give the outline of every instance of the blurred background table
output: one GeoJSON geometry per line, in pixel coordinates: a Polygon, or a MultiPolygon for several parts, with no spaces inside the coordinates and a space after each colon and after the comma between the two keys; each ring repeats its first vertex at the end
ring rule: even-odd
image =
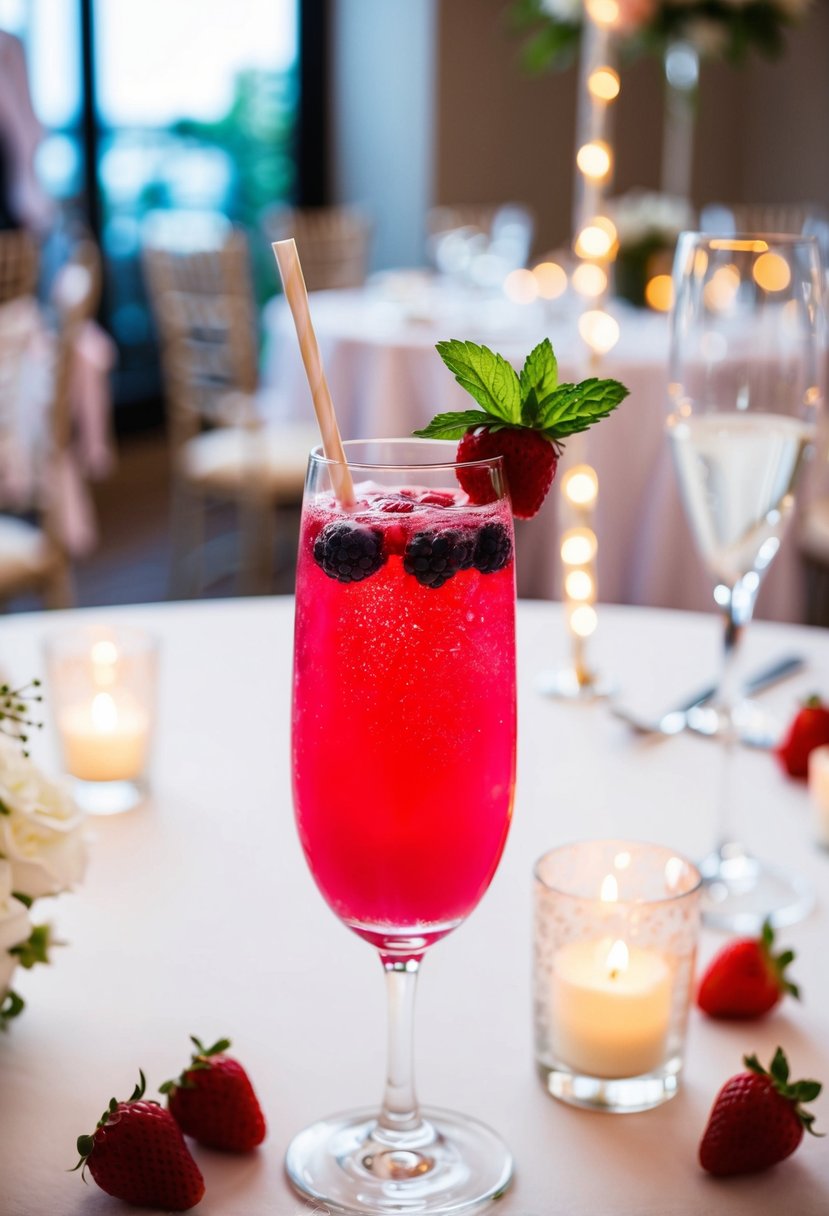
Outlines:
{"type": "MultiPolygon", "coordinates": [[[[380,1100],[385,1050],[384,984],[374,953],[331,916],[305,867],[292,820],[289,753],[292,599],[265,599],[113,609],[106,618],[142,625],[161,638],[162,672],[153,798],[142,810],[93,823],[89,875],[77,894],[62,897],[53,916],[66,948],[56,952],[54,966],[23,974],[18,985],[29,1006],[0,1044],[4,1119],[0,1153],[0,1209],[4,1216],[103,1216],[114,1211],[112,1199],[70,1174],[77,1134],[91,1130],[111,1095],[127,1096],[142,1066],[152,1087],[178,1072],[188,1056],[189,1036],[230,1035],[257,1086],[270,1126],[263,1149],[240,1159],[195,1149],[208,1185],[202,1216],[296,1216],[309,1209],[289,1191],[281,1165],[292,1134],[319,1115],[380,1100]]],[[[823,1216],[829,1206],[828,1142],[808,1139],[793,1159],[767,1174],[718,1184],[699,1170],[695,1150],[715,1093],[749,1050],[767,1060],[781,1043],[797,1074],[829,1079],[829,973],[823,965],[829,913],[829,855],[814,847],[806,790],[783,776],[768,753],[745,750],[738,755],[740,818],[756,851],[804,874],[819,890],[817,912],[784,935],[799,955],[793,971],[805,994],[757,1024],[716,1024],[691,1011],[685,1079],[678,1097],[657,1111],[615,1118],[566,1108],[548,1097],[533,1072],[530,990],[532,865],[543,851],[574,836],[654,839],[696,857],[711,843],[719,754],[709,740],[685,735],[656,743],[638,740],[599,703],[574,705],[545,700],[534,689],[538,671],[564,662],[566,646],[559,607],[526,602],[519,607],[519,778],[513,830],[492,888],[469,921],[432,951],[422,974],[416,1034],[418,1089],[422,1101],[475,1113],[505,1136],[516,1156],[515,1185],[495,1210],[506,1216],[695,1216],[703,1211],[738,1216],[774,1211],[823,1216]]],[[[662,700],[694,686],[716,666],[717,622],[695,614],[601,607],[596,661],[628,691],[662,700]]],[[[829,683],[829,639],[824,631],[759,623],[747,638],[748,664],[796,649],[809,658],[805,673],[767,695],[763,703],[787,718],[798,695],[829,683]]],[[[0,659],[14,678],[38,673],[45,634],[98,613],[19,615],[5,622],[0,659]]],[[[37,740],[36,758],[50,768],[57,764],[50,730],[37,740]]],[[[829,1126],[829,1097],[815,1103],[819,1129],[829,1126]]],[[[700,942],[703,960],[721,943],[707,931],[700,942]]]]}
{"type": "MultiPolygon", "coordinates": [[[[549,336],[558,358],[561,381],[577,381],[591,374],[620,379],[631,393],[616,413],[583,437],[568,441],[570,453],[594,466],[600,480],[596,519],[599,594],[606,602],[706,610],[712,605],[710,584],[693,546],[680,503],[664,431],[667,412],[668,317],[616,304],[621,338],[596,373],[589,372],[576,324],[580,307],[575,301],[522,305],[497,296],[463,294],[422,277],[401,275],[365,288],[311,293],[311,307],[322,355],[344,438],[405,435],[424,425],[438,412],[469,408],[470,400],[435,354],[435,342],[453,337],[484,343],[508,358],[518,369],[534,344],[549,336]]],[[[266,339],[260,400],[264,414],[282,423],[309,418],[312,408],[290,317],[282,299],[270,302],[263,318],[266,339]]],[[[535,520],[518,525],[519,595],[555,598],[561,593],[556,488],[535,520]]],[[[795,544],[784,544],[758,596],[757,617],[780,620],[802,620],[804,584],[795,544]]]]}

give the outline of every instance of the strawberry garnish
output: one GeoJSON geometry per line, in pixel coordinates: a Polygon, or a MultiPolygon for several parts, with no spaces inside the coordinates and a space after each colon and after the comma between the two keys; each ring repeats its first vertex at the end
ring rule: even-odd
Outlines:
{"type": "Polygon", "coordinates": [[[203,1178],[188,1149],[178,1125],[169,1113],[156,1102],[143,1100],[145,1085],[144,1073],[140,1073],[140,1079],[129,1100],[118,1102],[114,1097],[99,1121],[93,1134],[79,1136],[77,1143],[80,1159],[75,1169],[81,1168],[83,1177],[86,1167],[98,1185],[107,1193],[130,1204],[172,1211],[185,1211],[200,1203],[205,1190],[203,1178]]]}
{"type": "Polygon", "coordinates": [[[808,774],[808,761],[810,753],[819,746],[829,744],[829,709],[817,695],[813,695],[804,702],[792,721],[785,737],[776,750],[776,754],[785,771],[791,776],[798,778],[806,778],[808,774]]]}
{"type": "Polygon", "coordinates": [[[189,1066],[178,1079],[164,1083],[159,1089],[168,1095],[169,1110],[183,1132],[206,1146],[231,1152],[248,1152],[260,1144],[266,1136],[266,1123],[253,1087],[243,1067],[235,1060],[224,1054],[231,1041],[222,1038],[207,1049],[196,1037],[190,1036],[196,1048],[189,1066]]]}
{"type": "Polygon", "coordinates": [[[822,1085],[815,1080],[789,1081],[789,1066],[782,1049],[778,1047],[769,1070],[765,1070],[754,1055],[743,1057],[747,1071],[732,1077],[723,1087],[715,1099],[699,1149],[700,1164],[709,1173],[720,1176],[758,1172],[773,1166],[793,1153],[801,1142],[805,1130],[817,1136],[813,1128],[814,1116],[804,1110],[802,1104],[814,1100],[821,1091],[822,1085]]]}
{"type": "Polygon", "coordinates": [[[799,999],[799,989],[785,975],[786,969],[795,957],[793,950],[786,950],[777,954],[773,953],[774,935],[771,923],[765,922],[760,938],[742,938],[729,943],[715,956],[701,979],[697,994],[697,1005],[709,1016],[728,1019],[761,1017],[775,1007],[786,993],[799,999]]]}
{"type": "MultiPolygon", "coordinates": [[[[519,375],[503,357],[476,343],[455,340],[437,343],[438,353],[464,389],[469,392],[481,408],[440,414],[425,428],[413,433],[426,438],[460,439],[457,461],[466,462],[501,456],[516,518],[529,519],[537,513],[553,481],[564,438],[582,431],[614,410],[629,392],[617,381],[591,378],[576,384],[558,384],[557,361],[549,340],[545,338],[528,356],[519,375]]],[[[473,503],[488,503],[497,497],[487,470],[460,467],[457,478],[473,503]]]]}

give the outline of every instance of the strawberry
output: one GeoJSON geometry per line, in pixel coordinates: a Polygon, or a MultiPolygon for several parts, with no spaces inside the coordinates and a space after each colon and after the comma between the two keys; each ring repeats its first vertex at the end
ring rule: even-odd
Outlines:
{"type": "Polygon", "coordinates": [[[813,1129],[814,1116],[803,1110],[801,1104],[817,1097],[823,1087],[817,1082],[809,1079],[790,1084],[788,1063],[782,1049],[778,1047],[768,1073],[754,1055],[743,1057],[748,1070],[728,1080],[715,1099],[699,1148],[699,1160],[703,1169],[717,1176],[758,1172],[773,1166],[793,1153],[803,1138],[804,1129],[817,1136],[813,1129]]]}
{"type": "MultiPolygon", "coordinates": [[[[456,455],[459,462],[475,461],[502,456],[506,478],[510,489],[513,514],[518,519],[531,519],[541,507],[555,475],[559,457],[559,448],[540,433],[526,428],[509,428],[495,429],[483,426],[467,431],[460,441],[456,455]]],[[[458,480],[473,502],[484,503],[495,500],[496,496],[488,470],[459,468],[457,472],[458,480]]]]}
{"type": "Polygon", "coordinates": [[[776,750],[776,754],[785,771],[793,777],[806,779],[808,773],[808,759],[812,750],[819,746],[829,743],[829,707],[823,704],[819,696],[813,695],[805,701],[791,723],[785,737],[776,750]]]}
{"type": "MultiPolygon", "coordinates": [[[[501,356],[483,346],[455,340],[437,343],[438,353],[461,386],[469,392],[481,408],[438,414],[426,428],[414,432],[417,437],[459,439],[457,461],[465,462],[501,456],[516,518],[529,519],[537,513],[552,483],[565,437],[587,429],[591,424],[608,415],[628,395],[628,390],[615,380],[588,379],[576,384],[559,384],[557,362],[549,339],[545,339],[528,354],[520,374],[501,356]]],[[[473,503],[491,503],[497,496],[488,470],[458,469],[458,479],[473,503]]]]}
{"type": "Polygon", "coordinates": [[[728,943],[713,959],[701,979],[697,993],[697,1005],[708,1015],[717,1018],[756,1018],[768,1013],[787,992],[798,999],[800,994],[797,986],[786,978],[785,970],[795,957],[793,951],[787,950],[775,955],[772,951],[775,933],[767,920],[759,938],[741,938],[728,943]]]}
{"type": "Polygon", "coordinates": [[[169,1110],[183,1132],[206,1146],[231,1152],[248,1152],[260,1144],[266,1136],[266,1123],[255,1093],[246,1072],[238,1062],[224,1054],[231,1041],[223,1039],[206,1049],[199,1039],[190,1036],[196,1048],[189,1066],[177,1080],[167,1082],[159,1089],[168,1095],[169,1110]]]}
{"type": "Polygon", "coordinates": [[[80,1159],[75,1169],[81,1168],[83,1176],[87,1167],[98,1185],[107,1193],[130,1204],[173,1211],[185,1211],[199,1203],[205,1191],[203,1178],[188,1149],[178,1126],[170,1114],[157,1103],[143,1100],[145,1085],[144,1073],[140,1073],[140,1080],[129,1099],[119,1103],[114,1097],[99,1121],[93,1134],[79,1136],[77,1143],[80,1159]]]}

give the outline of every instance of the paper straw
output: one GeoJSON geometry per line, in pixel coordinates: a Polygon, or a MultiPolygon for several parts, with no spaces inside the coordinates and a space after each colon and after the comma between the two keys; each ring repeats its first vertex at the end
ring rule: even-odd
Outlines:
{"type": "Polygon", "coordinates": [[[347,464],[330,392],[324,371],[317,341],[311,318],[307,291],[295,241],[291,238],[271,243],[281,276],[285,295],[292,314],[304,366],[321,435],[324,455],[334,463],[331,473],[335,495],[342,506],[348,508],[354,505],[355,497],[351,474],[347,464]]]}

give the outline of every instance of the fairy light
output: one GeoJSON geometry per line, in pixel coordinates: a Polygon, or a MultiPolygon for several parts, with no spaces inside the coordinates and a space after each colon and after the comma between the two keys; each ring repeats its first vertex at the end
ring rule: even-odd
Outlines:
{"type": "MultiPolygon", "coordinates": [[[[576,161],[576,184],[573,230],[573,249],[578,261],[571,278],[573,287],[584,303],[577,327],[587,349],[591,375],[597,375],[601,359],[616,346],[620,335],[618,322],[603,306],[608,292],[609,270],[617,251],[618,235],[604,203],[615,166],[610,124],[612,112],[621,90],[620,75],[611,64],[614,53],[613,36],[622,16],[620,0],[585,0],[585,23],[582,41],[576,161]]],[[[596,471],[583,461],[572,465],[561,478],[562,512],[565,529],[561,542],[565,615],[570,635],[572,660],[571,683],[575,682],[575,695],[596,695],[600,689],[586,662],[585,643],[598,626],[596,565],[598,546],[594,525],[599,486],[596,471]]],[[[568,444],[571,458],[584,449],[582,436],[574,436],[568,444]]]]}
{"type": "Polygon", "coordinates": [[[673,302],[673,288],[672,277],[668,274],[654,275],[645,285],[645,300],[649,307],[655,311],[669,312],[673,302]]]}
{"type": "Polygon", "coordinates": [[[506,277],[503,286],[504,293],[512,302],[520,304],[531,304],[538,298],[539,292],[538,284],[532,271],[524,268],[512,270],[506,277]]]}
{"type": "Polygon", "coordinates": [[[536,284],[538,296],[543,299],[552,300],[561,296],[567,290],[567,274],[563,267],[557,263],[549,261],[544,261],[535,266],[531,272],[536,284]]]}
{"type": "Polygon", "coordinates": [[[587,78],[587,88],[592,98],[601,102],[612,102],[618,97],[621,86],[619,75],[615,70],[607,66],[603,65],[594,69],[587,78]]]}
{"type": "Polygon", "coordinates": [[[586,177],[599,181],[603,180],[609,174],[612,167],[612,156],[610,147],[605,140],[595,140],[584,144],[578,149],[576,160],[578,168],[586,177]]]}
{"type": "Polygon", "coordinates": [[[604,295],[608,286],[608,276],[606,270],[596,263],[586,261],[580,263],[574,270],[572,276],[572,285],[577,294],[587,299],[594,300],[604,295]]]}

